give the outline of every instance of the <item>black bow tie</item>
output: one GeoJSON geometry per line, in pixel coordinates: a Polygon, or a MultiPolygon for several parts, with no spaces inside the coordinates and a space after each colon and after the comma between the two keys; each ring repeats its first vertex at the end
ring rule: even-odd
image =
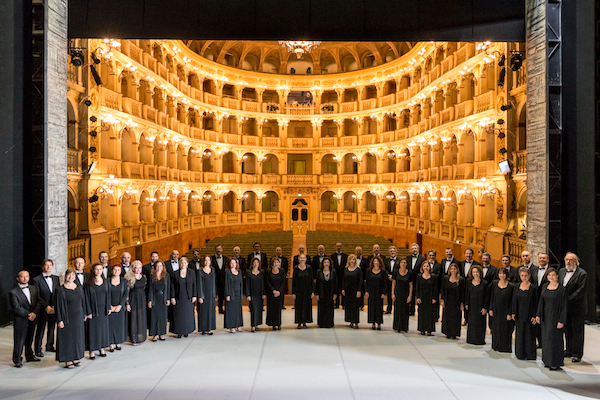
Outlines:
{"type": "Polygon", "coordinates": [[[51,275],[44,275],[45,280],[46,279],[50,279],[51,277],[51,275]]]}
{"type": "Polygon", "coordinates": [[[78,272],[75,274],[79,275],[83,275],[83,272],[78,272]]]}
{"type": "Polygon", "coordinates": [[[29,285],[22,287],[20,288],[22,289],[28,289],[29,287],[29,285]]]}

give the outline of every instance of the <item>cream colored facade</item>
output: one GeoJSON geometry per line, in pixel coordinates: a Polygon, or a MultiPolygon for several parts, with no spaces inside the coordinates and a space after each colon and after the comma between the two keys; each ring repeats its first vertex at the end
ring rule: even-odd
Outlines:
{"type": "Polygon", "coordinates": [[[104,248],[114,257],[123,249],[205,227],[251,224],[282,224],[283,229],[302,235],[320,224],[393,228],[492,252],[495,259],[508,252],[516,265],[526,237],[525,65],[513,73],[508,64],[512,52],[523,45],[507,43],[469,43],[419,42],[398,58],[369,68],[334,74],[285,75],[249,71],[217,63],[198,55],[179,40],[85,40],[77,44],[95,52],[102,62],[95,65],[104,85],[98,86],[85,69],[69,66],[69,155],[70,259],[82,254],[88,261],[104,248]],[[499,86],[499,56],[506,55],[506,75],[503,86],[499,86]],[[509,159],[513,174],[502,176],[497,163],[509,159]],[[295,102],[300,96],[311,101],[295,102]]]}

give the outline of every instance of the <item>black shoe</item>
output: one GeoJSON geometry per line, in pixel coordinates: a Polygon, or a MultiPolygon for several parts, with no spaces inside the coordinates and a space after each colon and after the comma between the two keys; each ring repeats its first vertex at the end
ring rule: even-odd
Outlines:
{"type": "Polygon", "coordinates": [[[573,363],[578,363],[582,360],[578,357],[573,357],[572,360],[573,363]]]}
{"type": "Polygon", "coordinates": [[[48,352],[56,352],[56,351],[55,347],[47,347],[46,350],[48,352]]]}
{"type": "Polygon", "coordinates": [[[110,352],[114,352],[116,350],[114,348],[110,348],[109,350],[110,352]]]}
{"type": "Polygon", "coordinates": [[[101,357],[105,357],[108,355],[105,353],[100,353],[99,356],[101,357]]]}
{"type": "Polygon", "coordinates": [[[36,352],[35,355],[36,357],[40,358],[44,357],[44,353],[40,351],[38,352],[36,352]]]}
{"type": "Polygon", "coordinates": [[[282,306],[282,310],[286,310],[286,307],[284,306],[282,306]]]}
{"type": "Polygon", "coordinates": [[[213,332],[209,332],[206,334],[210,335],[213,335],[213,332]]]}
{"type": "Polygon", "coordinates": [[[118,351],[122,350],[121,349],[121,346],[117,346],[114,348],[118,351]]]}
{"type": "Polygon", "coordinates": [[[40,362],[41,360],[35,356],[32,356],[25,359],[27,360],[25,361],[30,362],[40,362]]]}
{"type": "Polygon", "coordinates": [[[23,364],[21,363],[16,363],[15,366],[17,368],[23,368],[23,364]]]}

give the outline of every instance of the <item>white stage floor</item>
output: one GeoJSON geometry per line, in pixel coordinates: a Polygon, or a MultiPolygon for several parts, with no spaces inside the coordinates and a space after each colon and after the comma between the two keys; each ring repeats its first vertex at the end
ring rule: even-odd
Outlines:
{"type": "MultiPolygon", "coordinates": [[[[386,315],[382,331],[372,331],[369,324],[362,323],[360,331],[345,327],[342,310],[336,311],[336,329],[319,329],[314,325],[304,330],[295,329],[292,309],[284,310],[284,325],[281,331],[267,331],[264,324],[260,332],[249,333],[249,312],[244,313],[245,325],[244,332],[232,334],[220,329],[212,336],[191,335],[187,338],[177,339],[171,336],[164,342],[146,342],[137,347],[123,344],[123,350],[95,360],[84,359],[81,367],[68,370],[54,361],[54,353],[47,353],[41,363],[25,363],[22,369],[13,368],[12,360],[12,327],[0,328],[0,399],[211,399],[329,399],[467,399],[488,400],[600,398],[600,327],[586,327],[585,355],[581,363],[575,365],[567,359],[564,371],[552,372],[543,367],[539,356],[537,362],[517,360],[513,355],[496,353],[490,349],[491,337],[485,347],[465,344],[465,329],[461,341],[449,341],[439,333],[433,337],[420,336],[416,330],[416,320],[411,318],[409,334],[400,334],[391,330],[392,316],[386,315]]],[[[222,316],[217,317],[218,326],[222,326],[222,316]]],[[[366,322],[366,313],[361,313],[361,320],[366,322]]]]}

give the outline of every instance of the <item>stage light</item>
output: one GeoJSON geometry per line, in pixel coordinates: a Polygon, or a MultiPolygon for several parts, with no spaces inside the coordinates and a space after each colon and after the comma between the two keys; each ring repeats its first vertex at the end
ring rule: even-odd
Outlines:
{"type": "Polygon", "coordinates": [[[510,66],[513,71],[516,71],[520,69],[522,65],[523,61],[523,54],[521,53],[516,52],[512,54],[510,61],[510,66]]]}
{"type": "Polygon", "coordinates": [[[506,74],[506,70],[504,67],[500,70],[499,75],[498,82],[497,82],[499,87],[503,87],[504,86],[504,82],[506,74]]]}
{"type": "Polygon", "coordinates": [[[95,53],[96,52],[92,52],[91,55],[91,57],[95,64],[100,64],[101,60],[99,59],[95,53]]]}
{"type": "Polygon", "coordinates": [[[78,67],[83,65],[84,63],[84,57],[83,53],[79,50],[71,50],[70,54],[71,56],[71,62],[74,66],[78,67]]]}
{"type": "Polygon", "coordinates": [[[505,55],[501,55],[499,58],[498,62],[498,66],[501,67],[503,67],[505,64],[505,59],[506,59],[505,55]]]}
{"type": "Polygon", "coordinates": [[[94,65],[90,65],[90,70],[92,74],[94,80],[97,86],[99,86],[103,84],[101,78],[96,69],[94,65]]]}

